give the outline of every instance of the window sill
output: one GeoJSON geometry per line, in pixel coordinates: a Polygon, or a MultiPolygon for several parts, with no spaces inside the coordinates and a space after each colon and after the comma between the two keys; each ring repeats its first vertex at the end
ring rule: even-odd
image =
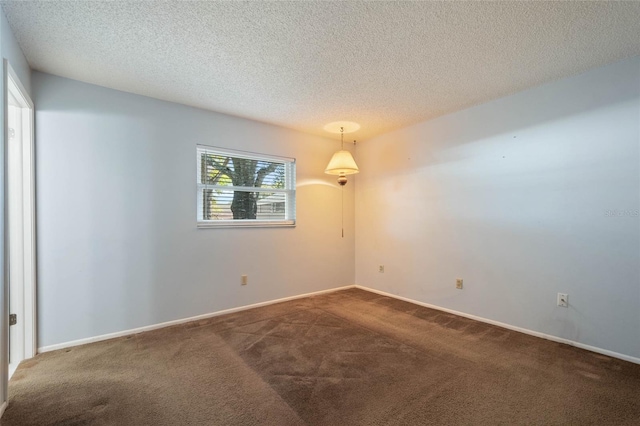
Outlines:
{"type": "Polygon", "coordinates": [[[269,227],[295,227],[296,223],[295,220],[274,221],[254,220],[216,220],[214,221],[201,221],[197,223],[197,228],[246,228],[269,227]]]}

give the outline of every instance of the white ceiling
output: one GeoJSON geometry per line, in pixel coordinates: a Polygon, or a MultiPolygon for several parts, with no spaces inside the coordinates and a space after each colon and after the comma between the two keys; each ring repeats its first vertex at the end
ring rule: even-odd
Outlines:
{"type": "Polygon", "coordinates": [[[327,122],[349,120],[362,124],[355,137],[363,139],[628,57],[640,54],[640,2],[410,2],[130,2],[2,1],[7,18],[32,68],[99,85],[271,123],[331,137],[322,128],[327,122]]]}

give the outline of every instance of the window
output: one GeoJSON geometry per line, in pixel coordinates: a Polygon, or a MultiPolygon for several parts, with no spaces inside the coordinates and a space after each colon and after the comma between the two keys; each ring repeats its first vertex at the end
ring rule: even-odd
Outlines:
{"type": "Polygon", "coordinates": [[[199,227],[238,226],[295,226],[295,159],[263,155],[198,145],[197,150],[197,219],[199,227]]]}

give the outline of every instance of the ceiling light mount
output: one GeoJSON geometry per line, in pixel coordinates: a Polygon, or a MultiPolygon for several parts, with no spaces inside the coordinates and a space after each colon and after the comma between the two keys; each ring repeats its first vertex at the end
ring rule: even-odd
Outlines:
{"type": "Polygon", "coordinates": [[[355,132],[360,129],[360,125],[358,123],[349,121],[337,121],[326,124],[323,128],[327,132],[336,134],[341,133],[351,133],[355,132]]]}

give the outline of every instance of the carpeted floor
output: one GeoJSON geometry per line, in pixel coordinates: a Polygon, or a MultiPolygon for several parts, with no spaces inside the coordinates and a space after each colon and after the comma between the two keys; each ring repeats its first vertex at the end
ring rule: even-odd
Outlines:
{"type": "Polygon", "coordinates": [[[640,425],[640,366],[363,291],[353,289],[278,304],[126,337],[43,354],[21,364],[9,385],[10,400],[1,425],[417,425],[553,424],[640,425]]]}

